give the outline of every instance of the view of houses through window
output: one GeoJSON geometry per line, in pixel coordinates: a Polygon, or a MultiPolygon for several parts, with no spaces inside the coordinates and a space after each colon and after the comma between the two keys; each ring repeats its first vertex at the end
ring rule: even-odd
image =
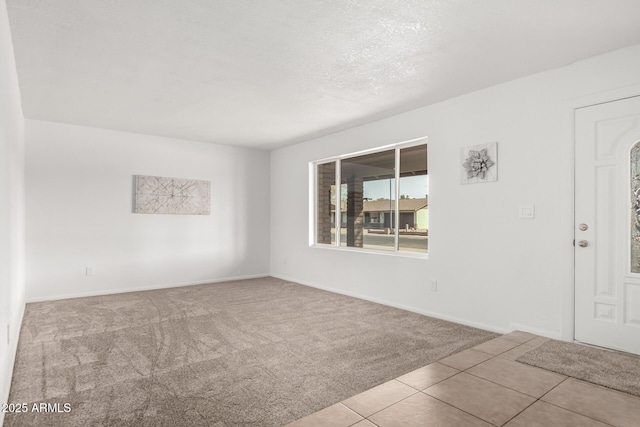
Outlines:
{"type": "Polygon", "coordinates": [[[377,250],[428,253],[428,190],[427,145],[423,143],[402,148],[396,148],[350,157],[346,156],[316,165],[316,243],[321,244],[377,250]],[[338,196],[336,189],[337,179],[341,182],[338,196]]]}

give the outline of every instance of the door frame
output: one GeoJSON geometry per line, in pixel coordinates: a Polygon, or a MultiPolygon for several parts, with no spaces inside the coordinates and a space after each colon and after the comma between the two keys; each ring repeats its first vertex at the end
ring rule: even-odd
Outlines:
{"type": "Polygon", "coordinates": [[[575,315],[576,293],[575,250],[574,242],[576,226],[575,219],[576,211],[575,207],[576,159],[576,110],[583,108],[614,102],[640,96],[640,84],[580,97],[568,100],[571,120],[571,145],[562,154],[568,158],[567,165],[570,171],[570,189],[567,199],[570,204],[567,211],[570,212],[570,219],[567,227],[563,227],[568,231],[565,237],[570,246],[571,255],[570,276],[570,282],[563,294],[563,311],[560,338],[565,341],[576,342],[575,335],[575,328],[576,322],[575,315]]]}

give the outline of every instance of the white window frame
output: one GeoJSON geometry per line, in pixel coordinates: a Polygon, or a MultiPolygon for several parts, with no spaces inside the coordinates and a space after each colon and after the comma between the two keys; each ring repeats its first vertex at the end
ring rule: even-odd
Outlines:
{"type": "Polygon", "coordinates": [[[430,250],[426,253],[403,251],[399,250],[399,225],[400,217],[399,213],[400,169],[400,150],[418,145],[429,145],[427,136],[374,148],[321,159],[309,163],[310,185],[309,245],[310,247],[353,252],[360,252],[376,254],[417,258],[427,258],[430,250]],[[341,231],[342,225],[341,216],[342,212],[340,200],[341,194],[341,160],[350,158],[390,150],[394,149],[394,174],[395,198],[394,215],[394,251],[341,246],[341,231]],[[334,244],[317,243],[318,222],[317,213],[319,198],[317,184],[317,167],[320,165],[335,162],[336,204],[334,223],[335,227],[335,240],[334,244]]]}

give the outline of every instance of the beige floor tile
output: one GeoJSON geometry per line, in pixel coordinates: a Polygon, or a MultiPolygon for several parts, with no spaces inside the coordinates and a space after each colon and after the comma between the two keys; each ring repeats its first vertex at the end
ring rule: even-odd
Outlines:
{"type": "Polygon", "coordinates": [[[319,427],[323,426],[342,427],[347,427],[352,425],[363,419],[362,417],[350,409],[339,403],[314,413],[286,425],[286,427],[319,427]]]}
{"type": "Polygon", "coordinates": [[[505,425],[505,427],[548,427],[552,426],[573,427],[607,427],[608,425],[575,413],[541,401],[538,401],[517,416],[505,425]]]}
{"type": "Polygon", "coordinates": [[[531,397],[466,373],[462,372],[425,390],[425,393],[495,425],[500,426],[533,403],[535,399],[531,397]]]}
{"type": "Polygon", "coordinates": [[[540,397],[549,391],[568,377],[562,375],[534,367],[522,364],[518,362],[501,358],[493,358],[466,371],[471,374],[512,389],[536,398],[540,397]]]}
{"type": "Polygon", "coordinates": [[[529,351],[530,351],[537,347],[527,344],[522,344],[497,356],[498,357],[511,360],[516,360],[516,359],[529,351]]]}
{"type": "Polygon", "coordinates": [[[419,390],[423,390],[437,383],[458,373],[458,370],[436,362],[397,378],[397,380],[419,390]]]}
{"type": "Polygon", "coordinates": [[[570,378],[542,397],[542,400],[555,405],[600,421],[609,424],[621,427],[638,427],[640,418],[640,397],[630,395],[574,379],[570,378]]]}
{"type": "Polygon", "coordinates": [[[377,426],[368,420],[365,419],[353,425],[353,427],[375,427],[377,426]]]}
{"type": "Polygon", "coordinates": [[[511,341],[501,338],[496,338],[486,342],[477,346],[473,347],[474,350],[481,351],[495,356],[505,352],[519,345],[517,342],[511,341]]]}
{"type": "Polygon", "coordinates": [[[423,393],[419,393],[403,400],[370,417],[370,420],[380,427],[420,427],[424,426],[455,427],[463,426],[468,427],[490,427],[490,424],[423,393]]]}
{"type": "Polygon", "coordinates": [[[503,335],[501,338],[512,341],[520,343],[520,344],[525,343],[533,339],[538,337],[537,335],[521,331],[513,331],[513,332],[503,335]]]}
{"type": "Polygon", "coordinates": [[[550,338],[542,337],[538,337],[528,342],[525,344],[530,345],[536,347],[550,340],[548,339],[550,338]]]}
{"type": "Polygon", "coordinates": [[[368,417],[373,414],[413,394],[417,393],[417,390],[396,380],[392,380],[345,400],[342,403],[351,409],[364,417],[368,417]]]}
{"type": "Polygon", "coordinates": [[[491,358],[492,356],[486,353],[471,349],[468,349],[456,354],[447,357],[443,359],[439,360],[439,363],[452,367],[459,370],[465,370],[469,368],[487,360],[491,358]]]}

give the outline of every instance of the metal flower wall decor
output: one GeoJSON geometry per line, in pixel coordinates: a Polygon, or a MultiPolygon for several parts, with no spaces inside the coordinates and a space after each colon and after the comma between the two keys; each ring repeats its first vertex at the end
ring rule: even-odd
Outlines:
{"type": "Polygon", "coordinates": [[[485,174],[494,163],[489,157],[487,153],[487,149],[482,149],[478,151],[472,150],[469,151],[469,156],[466,160],[463,165],[467,172],[467,177],[470,178],[477,177],[481,179],[485,179],[485,174]]]}
{"type": "Polygon", "coordinates": [[[463,168],[462,172],[461,181],[463,184],[487,182],[497,181],[497,142],[462,148],[462,164],[463,168]]]}

